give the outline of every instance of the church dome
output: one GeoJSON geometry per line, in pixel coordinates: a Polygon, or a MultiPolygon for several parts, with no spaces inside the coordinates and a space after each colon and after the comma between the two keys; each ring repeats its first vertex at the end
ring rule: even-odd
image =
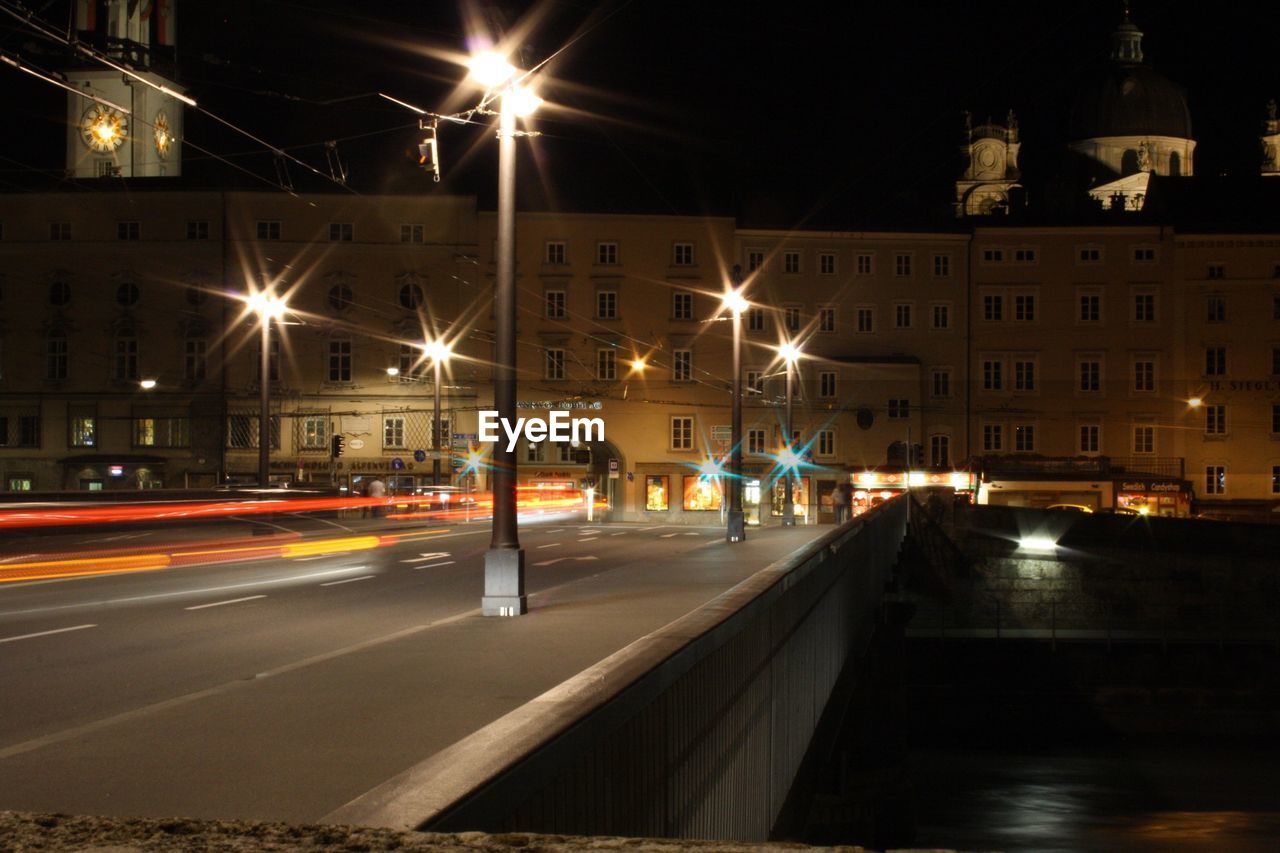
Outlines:
{"type": "Polygon", "coordinates": [[[1110,61],[1082,85],[1072,105],[1069,124],[1070,139],[1077,140],[1122,136],[1164,136],[1192,139],[1191,118],[1183,89],[1144,63],[1141,45],[1142,34],[1126,17],[1126,20],[1113,32],[1110,61]]]}

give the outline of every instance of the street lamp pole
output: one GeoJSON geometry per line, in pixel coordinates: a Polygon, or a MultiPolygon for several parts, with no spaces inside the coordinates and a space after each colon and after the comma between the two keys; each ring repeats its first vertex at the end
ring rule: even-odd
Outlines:
{"type": "Polygon", "coordinates": [[[733,325],[732,364],[731,443],[729,481],[729,508],[726,531],[726,538],[729,543],[745,541],[745,520],[742,503],[742,378],[741,361],[742,313],[749,306],[738,285],[740,271],[735,266],[732,285],[725,294],[722,301],[730,313],[733,325]]]}
{"type": "Polygon", "coordinates": [[[258,471],[259,488],[267,488],[269,484],[270,435],[269,422],[270,390],[269,359],[270,326],[271,316],[269,310],[260,310],[260,405],[258,471]]]}
{"type": "Polygon", "coordinates": [[[795,514],[792,471],[795,459],[793,432],[793,400],[794,360],[789,353],[785,360],[786,368],[785,393],[785,449],[784,453],[785,475],[785,487],[782,526],[795,526],[796,522],[795,514]]]}

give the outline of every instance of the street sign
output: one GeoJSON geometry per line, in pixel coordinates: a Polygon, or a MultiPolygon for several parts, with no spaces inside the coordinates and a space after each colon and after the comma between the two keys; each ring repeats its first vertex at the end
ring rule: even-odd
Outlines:
{"type": "Polygon", "coordinates": [[[355,450],[359,450],[364,447],[365,443],[362,439],[354,438],[347,442],[347,444],[351,449],[355,450]]]}
{"type": "Polygon", "coordinates": [[[421,462],[425,461],[426,457],[426,452],[420,449],[414,450],[413,457],[416,462],[421,462]]]}
{"type": "Polygon", "coordinates": [[[619,460],[615,458],[610,458],[608,461],[608,475],[609,479],[618,479],[620,475],[620,469],[619,460]]]}
{"type": "Polygon", "coordinates": [[[405,469],[405,461],[400,457],[393,457],[390,463],[392,469],[396,471],[405,469]]]}
{"type": "Polygon", "coordinates": [[[730,442],[732,438],[732,430],[731,426],[721,425],[713,425],[710,432],[712,441],[730,442]]]}

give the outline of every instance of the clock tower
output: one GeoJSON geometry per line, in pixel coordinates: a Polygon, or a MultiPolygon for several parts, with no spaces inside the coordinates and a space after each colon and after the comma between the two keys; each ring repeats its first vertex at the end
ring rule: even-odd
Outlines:
{"type": "Polygon", "coordinates": [[[161,72],[172,72],[176,30],[173,0],[75,0],[76,31],[78,41],[137,74],[138,80],[84,56],[84,64],[64,71],[69,85],[100,100],[67,94],[67,174],[72,177],[172,177],[181,175],[181,143],[183,131],[183,103],[178,85],[161,72]]]}

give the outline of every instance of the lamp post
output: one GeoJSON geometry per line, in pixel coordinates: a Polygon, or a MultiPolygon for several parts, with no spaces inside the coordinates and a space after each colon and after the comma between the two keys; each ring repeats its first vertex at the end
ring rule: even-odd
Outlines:
{"type": "Polygon", "coordinates": [[[796,463],[796,455],[794,451],[793,426],[793,396],[794,367],[801,354],[799,349],[788,341],[779,348],[779,352],[785,363],[786,370],[785,393],[785,442],[782,456],[785,474],[785,485],[782,526],[795,526],[796,522],[793,495],[793,468],[796,463]]]}
{"type": "Polygon", "coordinates": [[[741,324],[742,314],[750,305],[738,287],[730,287],[722,297],[723,307],[730,312],[733,326],[731,440],[729,507],[726,530],[727,541],[731,543],[745,540],[745,519],[742,504],[742,398],[741,375],[741,324]]]}
{"type": "Polygon", "coordinates": [[[280,320],[287,308],[284,301],[264,291],[258,291],[250,296],[247,301],[248,307],[258,315],[260,324],[260,387],[258,480],[260,488],[267,488],[269,484],[270,432],[269,416],[270,398],[270,378],[269,374],[270,358],[269,350],[270,336],[270,324],[272,319],[280,320]]]}
{"type": "Polygon", "coordinates": [[[441,466],[440,452],[441,418],[442,367],[451,357],[451,348],[444,340],[436,339],[426,345],[426,351],[433,361],[434,383],[432,433],[431,443],[433,480],[433,486],[440,486],[441,466]]]}
{"type": "MultiPolygon", "coordinates": [[[[529,115],[541,101],[513,81],[516,71],[505,59],[490,52],[475,56],[470,65],[472,78],[490,90],[499,90],[499,154],[495,325],[494,407],[500,420],[515,424],[516,418],[515,178],[516,115],[529,115]]],[[[527,612],[523,551],[518,540],[515,451],[499,440],[494,446],[492,457],[493,526],[490,547],[485,557],[485,589],[482,601],[483,616],[518,616],[527,612]]]]}

